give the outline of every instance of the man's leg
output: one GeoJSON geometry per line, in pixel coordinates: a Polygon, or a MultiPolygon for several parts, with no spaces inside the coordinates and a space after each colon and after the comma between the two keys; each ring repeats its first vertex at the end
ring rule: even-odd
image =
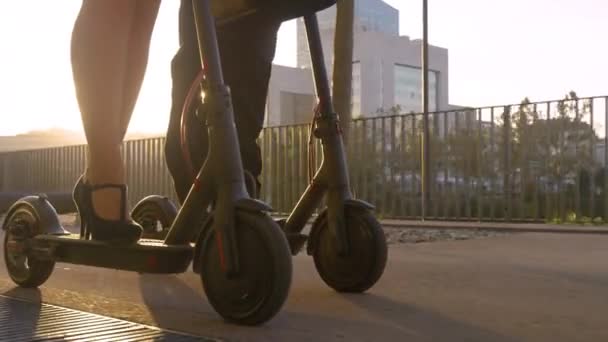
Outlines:
{"type": "MultiPolygon", "coordinates": [[[[272,62],[275,52],[277,33],[280,26],[279,21],[259,15],[255,15],[232,23],[218,29],[218,40],[223,67],[225,82],[230,86],[235,114],[235,118],[244,169],[254,176],[259,190],[259,178],[262,166],[260,150],[256,142],[263,126],[267,94],[272,62]]],[[[173,102],[167,136],[166,151],[167,164],[174,180],[176,191],[182,203],[193,183],[181,154],[179,134],[182,107],[187,92],[200,68],[197,43],[192,11],[189,1],[182,1],[180,12],[180,48],[172,63],[173,89],[173,102]]],[[[191,138],[190,145],[194,166],[199,169],[207,153],[207,131],[196,120],[193,113],[189,113],[192,123],[198,127],[188,127],[191,138]]]]}
{"type": "Polygon", "coordinates": [[[235,114],[235,122],[238,134],[244,169],[253,175],[256,183],[256,192],[259,192],[260,186],[259,178],[262,170],[262,161],[260,149],[256,141],[263,127],[268,90],[271,73],[271,68],[275,53],[277,35],[280,25],[279,21],[259,16],[250,16],[219,31],[220,36],[219,41],[226,83],[230,86],[235,114]]]}
{"type": "MultiPolygon", "coordinates": [[[[183,203],[193,182],[192,176],[182,155],[180,136],[181,115],[184,102],[188,92],[194,80],[201,69],[193,17],[191,1],[182,0],[179,12],[179,33],[180,47],[171,64],[172,82],[172,103],[169,123],[166,137],[165,150],[166,163],[174,182],[174,186],[180,203],[183,203]]],[[[195,111],[186,113],[189,117],[190,125],[188,134],[192,141],[196,140],[197,145],[189,144],[193,163],[195,167],[201,167],[200,159],[204,160],[207,152],[207,130],[195,117],[195,111]]]]}

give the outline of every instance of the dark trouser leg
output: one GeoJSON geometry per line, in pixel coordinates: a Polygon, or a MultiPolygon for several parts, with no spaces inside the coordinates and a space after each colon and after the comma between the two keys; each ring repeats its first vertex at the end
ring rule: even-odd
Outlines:
{"type": "MultiPolygon", "coordinates": [[[[260,149],[256,142],[263,126],[266,101],[272,61],[274,57],[277,33],[280,25],[278,21],[256,15],[229,24],[218,29],[218,37],[225,81],[231,89],[237,129],[244,169],[254,176],[259,190],[259,178],[262,166],[260,149]]],[[[191,8],[182,4],[180,11],[180,49],[172,62],[172,72],[173,82],[171,115],[167,134],[166,151],[167,163],[175,184],[176,191],[181,203],[185,199],[192,182],[181,153],[179,134],[182,106],[188,90],[200,68],[196,35],[192,18],[191,8]]],[[[199,127],[189,127],[190,136],[195,138],[189,142],[194,166],[199,169],[207,153],[207,130],[194,119],[194,113],[188,113],[193,116],[191,122],[199,127]]]]}

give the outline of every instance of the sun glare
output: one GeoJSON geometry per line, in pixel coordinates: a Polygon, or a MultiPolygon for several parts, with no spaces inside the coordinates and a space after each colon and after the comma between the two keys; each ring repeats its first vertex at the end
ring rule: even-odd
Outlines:
{"type": "MultiPolygon", "coordinates": [[[[3,123],[0,127],[0,136],[57,128],[83,133],[79,109],[76,101],[70,61],[70,42],[72,27],[80,6],[78,1],[40,1],[13,1],[0,4],[0,44],[2,48],[0,56],[0,113],[3,123]]],[[[129,128],[129,133],[164,133],[168,122],[171,103],[171,86],[170,63],[178,47],[178,17],[179,1],[163,1],[160,9],[152,39],[149,61],[145,77],[129,128]]],[[[295,33],[295,24],[286,23],[280,34],[280,42],[287,41],[277,53],[276,63],[294,65],[295,47],[288,36],[295,33]]]]}

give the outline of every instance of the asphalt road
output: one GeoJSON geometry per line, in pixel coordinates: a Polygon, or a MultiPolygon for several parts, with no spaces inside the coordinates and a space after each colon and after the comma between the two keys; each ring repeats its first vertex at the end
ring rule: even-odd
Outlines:
{"type": "Polygon", "coordinates": [[[317,274],[311,259],[303,254],[294,258],[294,280],[288,301],[280,314],[264,326],[252,328],[240,327],[223,323],[206,301],[198,276],[192,273],[175,276],[155,276],[63,264],[58,264],[52,277],[39,291],[14,288],[2,264],[0,268],[0,294],[31,299],[172,329],[236,341],[608,341],[608,236],[582,235],[516,234],[464,241],[452,241],[418,244],[391,244],[386,274],[377,285],[365,295],[346,295],[335,293],[324,284],[317,274]]]}

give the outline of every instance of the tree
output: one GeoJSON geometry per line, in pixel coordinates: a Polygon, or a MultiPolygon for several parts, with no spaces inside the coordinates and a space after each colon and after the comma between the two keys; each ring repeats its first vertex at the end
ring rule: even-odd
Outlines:
{"type": "MultiPolygon", "coordinates": [[[[537,159],[547,161],[550,174],[553,178],[570,177],[575,177],[578,168],[589,169],[594,166],[591,150],[597,140],[596,136],[591,126],[583,120],[590,112],[590,101],[579,100],[574,91],[557,103],[557,117],[546,120],[538,120],[531,126],[530,133],[533,137],[529,138],[534,147],[533,153],[537,159]]],[[[532,149],[532,145],[527,148],[532,149]]]]}
{"type": "Polygon", "coordinates": [[[558,201],[563,215],[567,201],[579,209],[584,198],[578,197],[589,193],[582,181],[587,173],[592,174],[597,165],[593,162],[593,151],[597,138],[590,124],[585,121],[591,110],[590,100],[579,99],[575,92],[571,91],[561,100],[556,103],[551,103],[549,107],[545,104],[539,106],[532,104],[527,97],[518,106],[509,106],[498,123],[498,145],[499,171],[509,182],[504,184],[515,192],[523,196],[524,201],[531,201],[538,195],[542,196],[538,200],[546,200],[546,195],[553,192],[559,197],[558,201]],[[576,192],[577,187],[581,190],[576,192]]]}

